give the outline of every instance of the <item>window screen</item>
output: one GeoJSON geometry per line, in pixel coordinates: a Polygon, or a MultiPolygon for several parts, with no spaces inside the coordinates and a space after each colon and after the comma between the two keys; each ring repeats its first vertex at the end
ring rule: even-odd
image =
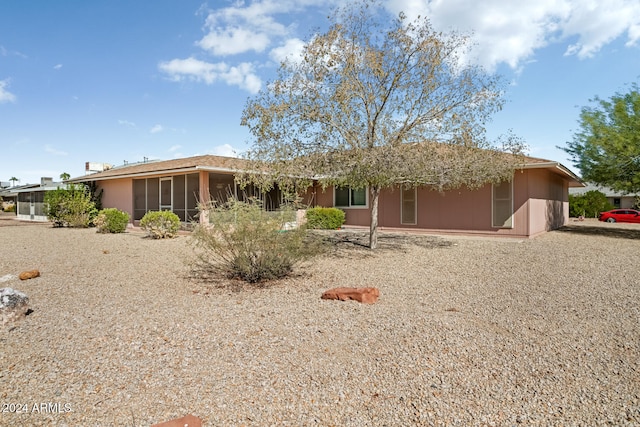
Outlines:
{"type": "Polygon", "coordinates": [[[503,183],[493,185],[492,192],[493,197],[492,204],[492,218],[493,222],[492,226],[498,228],[513,228],[513,211],[512,188],[512,182],[501,182],[503,183]]]}

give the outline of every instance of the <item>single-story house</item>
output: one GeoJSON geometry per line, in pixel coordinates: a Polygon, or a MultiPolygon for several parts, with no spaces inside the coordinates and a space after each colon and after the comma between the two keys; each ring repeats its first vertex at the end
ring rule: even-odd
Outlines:
{"type": "Polygon", "coordinates": [[[574,195],[582,195],[590,191],[598,191],[604,194],[608,200],[615,208],[626,209],[631,209],[635,205],[636,201],[640,194],[626,194],[613,190],[610,188],[589,183],[583,187],[570,188],[569,194],[574,195]]]}
{"type": "MultiPolygon", "coordinates": [[[[102,191],[102,207],[107,208],[116,208],[129,213],[132,222],[139,221],[148,211],[168,210],[174,212],[182,222],[191,222],[199,219],[198,205],[209,200],[226,201],[231,194],[243,200],[249,191],[251,196],[260,194],[256,189],[240,190],[234,181],[234,174],[242,170],[243,160],[235,158],[207,155],[163,161],[149,161],[113,167],[107,170],[69,179],[68,183],[85,183],[94,182],[98,191],[102,191]]],[[[275,189],[262,196],[268,209],[278,208],[280,201],[279,190],[275,189]]]]}
{"type": "MultiPolygon", "coordinates": [[[[523,237],[529,237],[563,226],[568,220],[568,188],[583,186],[581,180],[567,168],[557,162],[528,157],[524,166],[516,171],[513,180],[496,185],[489,184],[477,190],[461,189],[441,193],[427,188],[392,188],[381,191],[379,202],[379,228],[384,229],[418,229],[427,231],[523,237]]],[[[241,159],[207,155],[164,161],[153,161],[115,167],[105,171],[74,178],[67,182],[95,182],[103,192],[102,207],[114,207],[129,213],[133,221],[139,221],[146,212],[154,210],[172,210],[183,221],[191,221],[198,217],[198,203],[210,199],[225,200],[230,193],[242,199],[243,193],[234,182],[234,174],[242,170],[244,163],[241,159]]],[[[369,191],[330,187],[323,190],[318,184],[308,189],[305,200],[309,206],[337,207],[346,211],[346,226],[368,226],[370,219],[369,191]]],[[[278,188],[263,197],[268,208],[275,208],[281,203],[278,188]]]]}
{"type": "Polygon", "coordinates": [[[16,213],[17,219],[23,220],[43,222],[48,221],[45,210],[44,196],[47,191],[55,190],[64,185],[62,182],[54,182],[52,178],[48,177],[42,177],[40,184],[28,184],[4,189],[0,194],[3,199],[13,200],[16,206],[16,213]]]}

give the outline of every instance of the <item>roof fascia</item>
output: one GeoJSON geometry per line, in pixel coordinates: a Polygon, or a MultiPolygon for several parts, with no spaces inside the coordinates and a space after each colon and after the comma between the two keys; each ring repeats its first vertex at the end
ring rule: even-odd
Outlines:
{"type": "Polygon", "coordinates": [[[114,179],[133,178],[139,178],[143,177],[156,176],[184,174],[191,172],[196,172],[201,170],[215,172],[220,172],[235,173],[240,171],[236,169],[215,167],[211,166],[190,166],[192,167],[161,170],[142,172],[136,172],[117,175],[113,175],[101,177],[92,177],[92,175],[86,175],[82,177],[74,178],[64,182],[79,182],[102,181],[114,179]]]}
{"type": "Polygon", "coordinates": [[[575,181],[577,185],[574,187],[585,187],[585,184],[580,178],[567,168],[558,162],[548,161],[549,162],[532,163],[528,163],[524,165],[521,169],[555,169],[561,172],[561,174],[568,176],[571,180],[575,181]]]}

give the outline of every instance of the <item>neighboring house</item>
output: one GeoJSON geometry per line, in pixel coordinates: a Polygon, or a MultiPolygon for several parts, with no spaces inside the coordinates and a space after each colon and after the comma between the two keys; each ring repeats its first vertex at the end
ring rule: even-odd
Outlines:
{"type": "Polygon", "coordinates": [[[4,210],[4,209],[14,205],[15,204],[16,194],[10,191],[11,183],[7,182],[0,181],[0,210],[4,210]]]}
{"type": "MultiPolygon", "coordinates": [[[[398,188],[382,190],[379,201],[379,228],[416,229],[438,232],[528,237],[561,227],[568,221],[568,188],[584,186],[579,178],[568,169],[557,162],[527,157],[525,166],[515,172],[513,181],[495,185],[489,185],[477,190],[460,189],[441,193],[427,188],[398,188]]],[[[240,159],[215,156],[199,156],[187,158],[164,161],[156,161],[116,167],[106,171],[74,178],[67,182],[95,182],[103,192],[102,207],[114,207],[129,213],[133,221],[139,221],[146,212],[156,210],[171,210],[183,221],[191,221],[198,217],[198,203],[210,199],[225,201],[230,193],[243,199],[244,193],[234,184],[234,174],[242,169],[245,163],[240,159]]],[[[370,219],[369,191],[328,187],[324,192],[317,184],[307,191],[305,199],[310,206],[336,206],[346,211],[346,225],[368,226],[370,219]]],[[[277,188],[263,197],[268,208],[276,208],[281,201],[277,188]]]]}
{"type": "Polygon", "coordinates": [[[616,208],[628,209],[633,208],[636,202],[636,198],[640,196],[637,194],[625,194],[613,190],[607,187],[598,186],[594,184],[588,184],[584,187],[580,188],[571,188],[568,192],[572,195],[582,195],[589,191],[598,191],[604,194],[610,203],[616,208]]]}
{"type": "Polygon", "coordinates": [[[3,199],[8,200],[13,200],[16,206],[16,213],[17,219],[33,221],[48,221],[45,210],[44,201],[44,196],[47,191],[55,190],[64,185],[59,182],[54,182],[52,178],[46,177],[42,177],[40,184],[27,184],[6,189],[0,193],[3,199]]]}

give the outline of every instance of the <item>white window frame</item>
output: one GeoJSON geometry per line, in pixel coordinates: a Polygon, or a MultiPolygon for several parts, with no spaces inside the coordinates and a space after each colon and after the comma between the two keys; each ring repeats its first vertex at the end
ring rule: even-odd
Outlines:
{"type": "Polygon", "coordinates": [[[349,191],[349,206],[338,206],[336,203],[336,190],[339,186],[333,186],[333,206],[337,208],[344,209],[367,209],[369,206],[369,192],[368,187],[364,187],[365,195],[365,205],[352,205],[352,187],[339,187],[342,188],[347,188],[349,191]]]}
{"type": "Polygon", "coordinates": [[[404,186],[401,186],[400,191],[400,205],[401,203],[400,210],[400,223],[403,225],[417,225],[417,204],[418,206],[417,199],[417,187],[409,188],[404,188],[404,186]],[[404,192],[413,190],[413,200],[414,222],[404,222],[404,192]]]}
{"type": "Polygon", "coordinates": [[[496,184],[492,184],[491,213],[492,228],[511,229],[515,228],[514,207],[514,192],[513,179],[510,181],[504,181],[498,184],[497,185],[509,184],[509,198],[497,199],[496,198],[496,184]],[[507,225],[501,224],[495,224],[495,205],[496,201],[510,201],[510,214],[508,222],[511,223],[507,225]]]}
{"type": "Polygon", "coordinates": [[[167,210],[173,212],[173,198],[174,194],[173,187],[173,176],[168,177],[161,177],[159,180],[158,190],[159,192],[159,210],[162,211],[167,210]],[[165,182],[169,181],[170,195],[170,205],[162,204],[162,185],[163,181],[165,182]]]}

